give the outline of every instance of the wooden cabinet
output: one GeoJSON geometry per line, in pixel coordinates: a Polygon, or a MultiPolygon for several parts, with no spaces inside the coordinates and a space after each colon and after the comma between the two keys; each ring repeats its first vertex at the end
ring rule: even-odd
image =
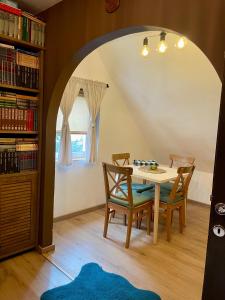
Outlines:
{"type": "Polygon", "coordinates": [[[37,171],[20,174],[10,174],[0,177],[0,258],[3,258],[7,256],[12,255],[25,250],[30,249],[36,246],[37,236],[37,213],[38,209],[37,192],[37,171]]]}

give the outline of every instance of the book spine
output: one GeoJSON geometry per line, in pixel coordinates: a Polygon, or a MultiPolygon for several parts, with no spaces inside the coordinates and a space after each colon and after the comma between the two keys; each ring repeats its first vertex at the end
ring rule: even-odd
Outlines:
{"type": "Polygon", "coordinates": [[[10,13],[16,15],[20,16],[22,14],[21,10],[13,7],[1,2],[0,5],[0,10],[2,10],[10,13]]]}

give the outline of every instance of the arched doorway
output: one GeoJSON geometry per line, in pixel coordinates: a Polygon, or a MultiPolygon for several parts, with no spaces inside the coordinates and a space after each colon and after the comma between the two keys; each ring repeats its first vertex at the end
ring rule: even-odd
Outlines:
{"type": "MultiPolygon", "coordinates": [[[[74,61],[76,62],[80,61],[78,60],[81,59],[80,62],[82,59],[81,58],[83,57],[82,53],[89,53],[93,50],[89,50],[87,51],[86,47],[80,51],[78,55],[75,56],[74,61]]],[[[65,70],[65,74],[66,73],[69,75],[69,73],[67,73],[68,71],[65,70]]],[[[59,93],[55,91],[54,91],[54,93],[59,93]]],[[[59,86],[55,87],[58,88],[59,88],[59,86]]],[[[62,85],[61,88],[63,89],[62,85]]],[[[61,85],[61,83],[58,84],[61,85]]]]}
{"type": "MultiPolygon", "coordinates": [[[[42,193],[43,202],[42,207],[41,219],[39,235],[40,239],[40,246],[45,247],[51,245],[52,241],[53,208],[54,190],[55,161],[54,160],[55,146],[54,142],[55,138],[55,127],[57,114],[63,92],[70,77],[73,72],[82,60],[89,54],[100,46],[107,42],[111,41],[117,38],[134,33],[149,31],[155,31],[164,29],[168,32],[175,32],[168,29],[151,26],[137,26],[123,29],[102,36],[90,42],[83,47],[76,53],[73,56],[64,68],[57,81],[52,94],[48,111],[46,117],[46,126],[45,130],[46,136],[46,144],[45,146],[47,150],[45,153],[44,162],[49,162],[44,165],[44,171],[42,177],[42,183],[45,187],[42,193]]],[[[182,32],[178,33],[182,35],[182,32]]]]}

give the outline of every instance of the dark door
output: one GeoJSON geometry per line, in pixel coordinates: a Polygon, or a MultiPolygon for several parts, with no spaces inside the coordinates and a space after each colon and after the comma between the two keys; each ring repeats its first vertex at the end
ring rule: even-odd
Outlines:
{"type": "Polygon", "coordinates": [[[224,78],[223,83],[220,110],[218,130],[214,173],[211,208],[209,230],[208,244],[207,248],[205,272],[202,300],[225,300],[225,80],[224,78]]]}

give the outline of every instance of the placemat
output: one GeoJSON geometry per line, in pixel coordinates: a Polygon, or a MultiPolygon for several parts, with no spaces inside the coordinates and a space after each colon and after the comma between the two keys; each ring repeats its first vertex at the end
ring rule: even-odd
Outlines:
{"type": "Polygon", "coordinates": [[[138,169],[140,170],[147,173],[159,174],[166,173],[166,170],[165,170],[158,168],[155,170],[151,170],[149,166],[143,166],[139,168],[138,169]]]}

